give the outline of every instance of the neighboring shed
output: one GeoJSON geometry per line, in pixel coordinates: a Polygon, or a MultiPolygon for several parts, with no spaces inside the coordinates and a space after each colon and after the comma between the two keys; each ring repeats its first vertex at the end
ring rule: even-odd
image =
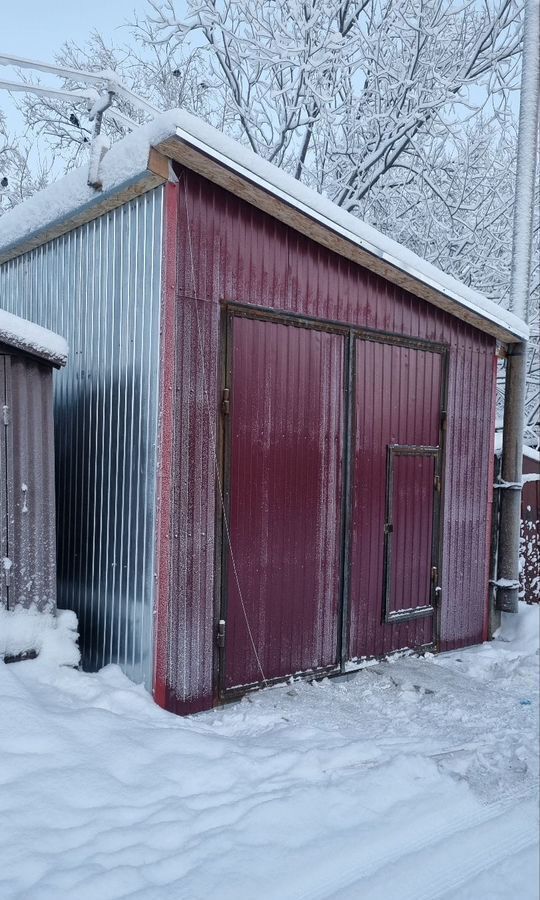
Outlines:
{"type": "Polygon", "coordinates": [[[476,643],[488,637],[488,586],[497,352],[528,336],[521,321],[189,115],[176,110],[113,146],[102,162],[103,194],[86,187],[86,172],[76,172],[0,219],[0,302],[69,335],[72,363],[56,384],[60,492],[59,589],[79,614],[85,665],[95,667],[114,661],[151,689],[159,703],[178,712],[198,711],[252,687],[298,674],[319,675],[349,670],[364,658],[407,648],[448,649],[476,643]]]}
{"type": "Polygon", "coordinates": [[[540,452],[524,447],[523,472],[522,511],[522,527],[521,550],[523,562],[522,579],[523,583],[524,597],[527,602],[540,602],[540,452]]]}
{"type": "Polygon", "coordinates": [[[0,609],[10,611],[21,608],[53,613],[56,607],[56,559],[53,395],[52,369],[64,365],[67,358],[67,345],[63,339],[43,328],[0,309],[0,390],[2,410],[2,426],[0,430],[0,558],[2,563],[0,575],[0,609]]]}
{"type": "MultiPolygon", "coordinates": [[[[524,445],[523,450],[523,483],[521,499],[520,577],[522,598],[529,603],[540,603],[540,451],[524,445]]],[[[500,471],[500,459],[502,447],[502,434],[498,432],[495,440],[496,462],[496,472],[500,471]]]]}

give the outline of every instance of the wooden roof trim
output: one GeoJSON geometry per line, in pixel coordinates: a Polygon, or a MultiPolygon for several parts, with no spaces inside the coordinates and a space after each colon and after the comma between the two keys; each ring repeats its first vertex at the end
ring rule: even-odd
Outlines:
{"type": "Polygon", "coordinates": [[[380,257],[370,252],[332,229],[331,224],[324,224],[243,175],[238,173],[213,157],[194,147],[180,137],[174,136],[157,145],[162,154],[192,170],[327,248],[355,262],[444,311],[504,343],[515,343],[523,340],[506,328],[475,311],[380,257]]]}

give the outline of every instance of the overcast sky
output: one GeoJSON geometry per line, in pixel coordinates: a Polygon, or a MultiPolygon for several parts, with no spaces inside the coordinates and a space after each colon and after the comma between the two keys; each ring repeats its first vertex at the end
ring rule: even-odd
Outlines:
{"type": "Polygon", "coordinates": [[[96,0],[73,2],[57,0],[23,0],[23,2],[14,2],[2,4],[0,39],[0,52],[45,59],[49,58],[67,38],[82,41],[94,28],[110,35],[119,26],[133,17],[134,9],[140,14],[146,7],[145,0],[96,0]]]}

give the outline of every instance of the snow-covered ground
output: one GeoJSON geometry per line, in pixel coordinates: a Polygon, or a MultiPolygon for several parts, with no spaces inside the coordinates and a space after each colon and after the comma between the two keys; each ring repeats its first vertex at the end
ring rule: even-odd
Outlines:
{"type": "Polygon", "coordinates": [[[161,711],[114,666],[92,675],[53,665],[54,652],[32,661],[0,666],[0,897],[4,900],[105,900],[128,897],[143,900],[331,900],[471,898],[538,899],[538,607],[527,607],[504,623],[503,635],[510,640],[428,659],[406,658],[367,668],[348,680],[289,684],[261,692],[225,709],[183,720],[161,711]]]}

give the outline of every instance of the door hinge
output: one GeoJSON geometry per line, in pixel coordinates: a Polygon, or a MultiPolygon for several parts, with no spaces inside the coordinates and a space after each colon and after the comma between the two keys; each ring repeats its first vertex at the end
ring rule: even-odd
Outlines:
{"type": "Polygon", "coordinates": [[[437,566],[433,566],[431,570],[431,577],[432,583],[435,587],[436,586],[438,581],[438,568],[437,566]]]}
{"type": "Polygon", "coordinates": [[[10,424],[9,411],[9,407],[5,404],[3,407],[3,423],[6,427],[10,424]]]}
{"type": "Polygon", "coordinates": [[[437,474],[434,477],[434,488],[437,493],[440,493],[441,489],[441,476],[437,474]]]}
{"type": "Polygon", "coordinates": [[[393,531],[393,524],[391,523],[385,523],[384,528],[384,533],[387,534],[391,534],[393,531]]]}
{"type": "Polygon", "coordinates": [[[447,421],[447,412],[448,411],[445,410],[441,411],[441,428],[443,431],[446,427],[447,421]]]}
{"type": "Polygon", "coordinates": [[[218,625],[216,637],[216,643],[219,648],[223,648],[225,645],[225,620],[220,619],[218,625]]]}
{"type": "Polygon", "coordinates": [[[230,388],[224,388],[222,395],[222,412],[224,415],[228,415],[230,411],[230,388]]]}

